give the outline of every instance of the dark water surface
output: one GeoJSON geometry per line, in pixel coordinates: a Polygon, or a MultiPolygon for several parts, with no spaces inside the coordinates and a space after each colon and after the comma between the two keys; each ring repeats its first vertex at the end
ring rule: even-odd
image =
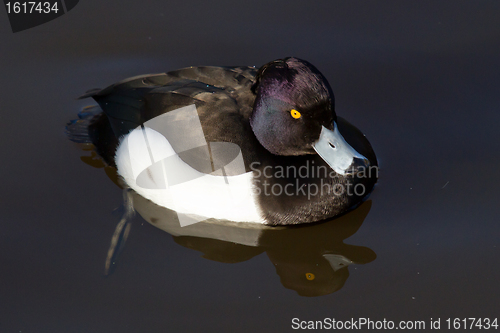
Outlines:
{"type": "Polygon", "coordinates": [[[0,14],[0,146],[2,185],[0,209],[0,332],[292,332],[292,318],[307,320],[366,318],[373,320],[424,320],[428,330],[430,318],[440,318],[443,330],[446,318],[500,318],[500,226],[499,222],[500,106],[500,2],[489,1],[347,2],[343,1],[313,2],[215,2],[103,1],[82,0],[71,12],[47,24],[13,35],[5,13],[0,14]],[[88,89],[105,86],[132,75],[161,72],[192,65],[261,65],[274,59],[292,55],[311,61],[327,77],[335,93],[337,113],[359,127],[370,140],[381,162],[380,180],[369,201],[355,211],[329,223],[284,230],[249,230],[237,232],[229,226],[216,226],[192,230],[172,227],[168,219],[150,223],[156,207],[136,207],[145,217],[135,216],[129,238],[112,275],[104,277],[104,261],[119,214],[112,212],[122,203],[122,191],[109,179],[102,168],[92,168],[79,158],[92,155],[66,139],[63,126],[91,101],[74,99],[88,89]]]}

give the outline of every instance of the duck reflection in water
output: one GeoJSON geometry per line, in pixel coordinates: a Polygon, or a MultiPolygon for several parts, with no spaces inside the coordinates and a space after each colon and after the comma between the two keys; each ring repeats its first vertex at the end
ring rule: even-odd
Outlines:
{"type": "MultiPolygon", "coordinates": [[[[237,263],[246,261],[265,252],[274,266],[283,286],[296,291],[299,295],[312,297],[330,294],[341,289],[349,276],[349,266],[369,263],[377,258],[375,252],[367,247],[345,244],[344,240],[355,234],[362,224],[371,209],[371,200],[366,201],[356,209],[344,215],[326,222],[306,225],[279,227],[272,227],[255,224],[244,224],[212,219],[182,227],[179,222],[177,213],[155,204],[132,191],[126,191],[125,196],[125,212],[113,235],[105,266],[107,275],[113,272],[119,253],[123,247],[130,230],[133,211],[137,213],[150,224],[172,235],[177,244],[203,253],[203,258],[224,263],[237,263]]],[[[98,168],[105,166],[93,152],[91,156],[83,156],[81,161],[98,168]]],[[[115,184],[121,185],[113,168],[105,167],[106,173],[115,184]]]]}

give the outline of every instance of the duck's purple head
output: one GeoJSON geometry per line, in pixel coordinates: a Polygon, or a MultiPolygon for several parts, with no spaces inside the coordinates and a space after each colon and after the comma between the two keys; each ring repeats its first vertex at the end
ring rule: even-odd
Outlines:
{"type": "Polygon", "coordinates": [[[286,156],[311,154],[318,153],[338,174],[345,174],[347,169],[358,159],[364,163],[368,160],[362,155],[356,152],[343,138],[336,127],[336,115],[334,105],[334,95],[326,78],[309,62],[294,57],[290,57],[271,62],[261,67],[257,75],[255,84],[252,89],[256,96],[253,113],[250,118],[250,124],[255,135],[264,148],[273,154],[286,156]]]}

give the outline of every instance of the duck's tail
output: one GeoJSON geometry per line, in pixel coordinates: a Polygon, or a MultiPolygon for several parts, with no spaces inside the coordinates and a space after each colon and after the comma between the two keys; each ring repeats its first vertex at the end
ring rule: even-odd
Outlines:
{"type": "Polygon", "coordinates": [[[96,105],[92,105],[83,108],[78,114],[78,119],[73,120],[67,123],[65,130],[66,135],[71,141],[79,143],[92,143],[91,137],[89,131],[89,127],[95,117],[103,112],[100,107],[96,105]]]}
{"type": "Polygon", "coordinates": [[[118,144],[118,140],[114,134],[107,117],[98,105],[91,105],[83,108],[78,114],[78,119],[73,120],[68,123],[65,130],[67,137],[72,141],[78,143],[93,144],[97,153],[104,161],[109,166],[115,167],[114,157],[118,144]]]}

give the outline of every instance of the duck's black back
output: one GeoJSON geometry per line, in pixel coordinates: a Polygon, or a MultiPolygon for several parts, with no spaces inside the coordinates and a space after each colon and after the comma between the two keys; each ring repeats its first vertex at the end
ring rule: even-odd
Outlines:
{"type": "Polygon", "coordinates": [[[256,155],[255,146],[257,142],[249,125],[248,119],[252,111],[255,96],[251,90],[257,70],[253,67],[190,67],[162,74],[146,75],[126,79],[101,90],[95,89],[85,94],[81,98],[92,97],[103,110],[103,114],[95,117],[89,126],[89,135],[98,152],[108,164],[114,165],[113,159],[116,148],[120,138],[147,121],[167,112],[191,105],[196,106],[205,137],[207,142],[231,142],[236,144],[241,148],[247,168],[256,155]]]}

